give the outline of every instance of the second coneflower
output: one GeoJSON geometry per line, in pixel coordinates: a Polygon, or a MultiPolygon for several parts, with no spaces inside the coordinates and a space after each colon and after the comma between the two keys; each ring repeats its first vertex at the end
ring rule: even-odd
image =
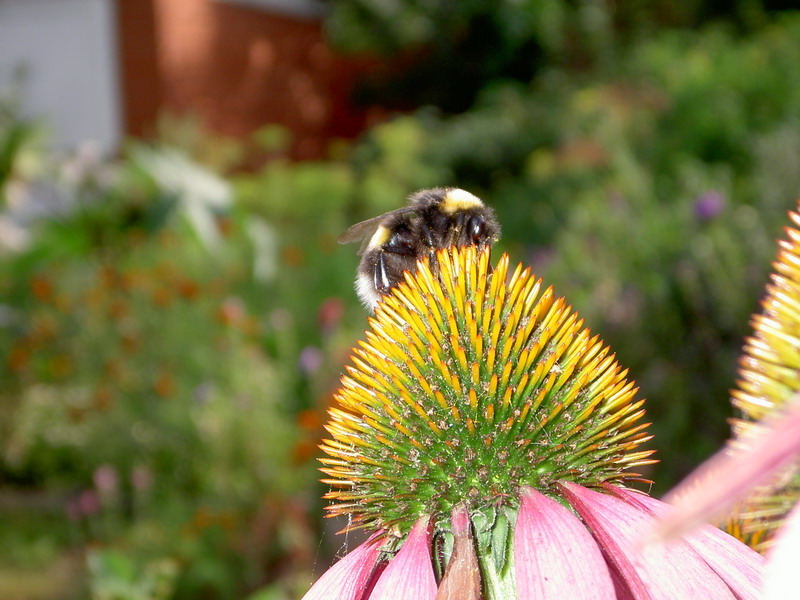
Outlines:
{"type": "Polygon", "coordinates": [[[627,486],[642,479],[635,469],[651,462],[651,451],[639,448],[650,436],[645,432],[643,402],[610,350],[586,329],[572,308],[519,265],[509,277],[507,255],[492,270],[488,253],[470,247],[439,252],[435,271],[425,262],[378,305],[365,339],[356,349],[326,426],[332,437],[322,444],[331,515],[347,515],[350,529],[365,528],[374,534],[324,574],[304,599],[374,600],[378,599],[649,598],[692,598],[701,589],[705,598],[755,598],[762,558],[720,530],[709,527],[684,540],[640,554],[638,538],[663,508],[659,502],[627,486]]]}
{"type": "Polygon", "coordinates": [[[753,335],[747,339],[741,359],[740,380],[731,395],[740,418],[733,420],[733,437],[725,447],[704,463],[672,492],[668,498],[676,507],[658,525],[653,538],[669,539],[707,518],[718,518],[732,508],[727,524],[730,531],[766,553],[769,560],[761,599],[766,600],[793,599],[799,596],[795,571],[800,550],[800,207],[789,215],[795,227],[786,227],[786,238],[779,241],[779,250],[773,273],[762,302],[762,312],[752,317],[753,335]]]}

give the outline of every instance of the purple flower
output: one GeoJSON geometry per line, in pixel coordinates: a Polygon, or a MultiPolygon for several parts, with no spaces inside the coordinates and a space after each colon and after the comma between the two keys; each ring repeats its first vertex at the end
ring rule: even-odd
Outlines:
{"type": "Polygon", "coordinates": [[[105,464],[97,468],[93,475],[93,480],[96,488],[101,495],[105,495],[110,494],[116,491],[118,487],[118,477],[116,469],[113,466],[105,464]]]}
{"type": "Polygon", "coordinates": [[[302,349],[299,358],[298,363],[301,371],[307,376],[313,375],[322,365],[324,358],[320,349],[314,346],[307,346],[302,349]]]}
{"type": "Polygon", "coordinates": [[[97,493],[93,490],[85,490],[79,495],[78,504],[80,511],[84,516],[91,516],[100,512],[101,508],[101,503],[97,493]]]}
{"type": "Polygon", "coordinates": [[[148,467],[140,465],[133,468],[130,475],[130,481],[135,490],[144,491],[149,490],[153,484],[153,476],[152,472],[148,467]]]}
{"type": "Polygon", "coordinates": [[[701,222],[707,222],[718,216],[724,209],[727,203],[724,195],[716,191],[709,191],[702,194],[695,199],[694,210],[696,219],[701,222]]]}
{"type": "Polygon", "coordinates": [[[324,300],[317,313],[317,319],[323,335],[329,335],[340,323],[345,311],[344,304],[341,298],[335,297],[329,297],[324,300]]]}

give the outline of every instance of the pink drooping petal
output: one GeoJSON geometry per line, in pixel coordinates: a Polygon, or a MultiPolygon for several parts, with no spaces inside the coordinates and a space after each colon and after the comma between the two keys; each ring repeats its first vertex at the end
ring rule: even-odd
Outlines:
{"type": "MultiPolygon", "coordinates": [[[[733,590],[737,597],[743,600],[757,600],[761,599],[760,590],[764,572],[765,558],[740,541],[717,528],[706,524],[685,535],[684,539],[720,577],[733,590]]],[[[629,503],[647,510],[657,518],[664,518],[674,509],[672,506],[646,495],[622,488],[614,487],[613,492],[629,503]]],[[[645,532],[641,537],[643,549],[649,535],[645,532]]]]}
{"type": "Polygon", "coordinates": [[[517,589],[517,596],[520,600],[577,598],[603,600],[616,598],[614,587],[608,567],[596,542],[583,523],[562,505],[531,488],[526,488],[521,492],[520,506],[514,533],[514,561],[517,589]]]}
{"type": "Polygon", "coordinates": [[[469,511],[466,505],[460,504],[454,508],[451,519],[452,527],[452,534],[454,539],[453,550],[438,588],[436,600],[481,600],[481,584],[480,569],[475,549],[475,542],[472,535],[469,511]]]}
{"type": "Polygon", "coordinates": [[[425,516],[420,518],[414,526],[405,542],[398,552],[391,560],[379,578],[368,600],[434,600],[437,592],[437,586],[433,570],[431,551],[431,543],[429,527],[429,518],[425,516]]]}
{"type": "Polygon", "coordinates": [[[659,600],[689,599],[701,597],[705,600],[734,599],[734,595],[723,581],[690,546],[681,540],[675,540],[666,544],[648,547],[643,553],[639,543],[640,536],[653,526],[655,519],[649,512],[612,495],[593,491],[571,482],[562,482],[558,485],[563,495],[585,521],[600,545],[608,560],[619,573],[618,584],[627,586],[628,590],[621,590],[617,593],[636,599],[659,600]]]}
{"type": "Polygon", "coordinates": [[[797,598],[800,593],[800,585],[798,581],[798,569],[800,565],[800,504],[796,504],[789,514],[783,527],[778,534],[771,549],[768,554],[763,593],[761,597],[765,600],[788,600],[797,598]]]}
{"type": "Polygon", "coordinates": [[[655,534],[665,540],[678,536],[702,521],[724,513],[746,494],[749,489],[765,482],[772,473],[784,465],[800,452],[800,401],[795,397],[788,411],[764,423],[753,435],[740,439],[737,448],[724,448],[702,464],[669,494],[663,499],[677,508],[659,524],[655,534]]]}
{"type": "Polygon", "coordinates": [[[376,539],[379,535],[376,534],[350,552],[325,572],[304,596],[302,600],[360,600],[376,566],[382,540],[376,539]]]}

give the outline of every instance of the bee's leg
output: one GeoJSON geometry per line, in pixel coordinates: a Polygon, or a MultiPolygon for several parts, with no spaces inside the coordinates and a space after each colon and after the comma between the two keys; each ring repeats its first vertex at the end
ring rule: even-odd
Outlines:
{"type": "Polygon", "coordinates": [[[423,227],[421,230],[421,235],[425,243],[429,247],[435,247],[443,245],[439,240],[434,239],[434,232],[431,228],[427,227],[423,227]]]}
{"type": "Polygon", "coordinates": [[[391,285],[386,263],[386,253],[380,252],[373,268],[373,281],[376,291],[381,294],[385,294],[389,289],[391,285]]]}

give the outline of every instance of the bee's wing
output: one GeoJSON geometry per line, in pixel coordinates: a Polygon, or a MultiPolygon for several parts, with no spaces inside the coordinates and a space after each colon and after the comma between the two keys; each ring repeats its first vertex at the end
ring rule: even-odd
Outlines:
{"type": "Polygon", "coordinates": [[[337,241],[340,245],[360,241],[367,237],[371,237],[377,229],[380,224],[387,215],[380,215],[355,224],[351,226],[343,233],[338,237],[337,241]]]}
{"type": "Polygon", "coordinates": [[[412,213],[416,210],[416,207],[410,206],[406,206],[355,224],[350,227],[337,238],[338,243],[343,244],[356,242],[364,240],[359,250],[359,254],[363,254],[370,239],[381,224],[388,218],[394,216],[412,213]]]}

